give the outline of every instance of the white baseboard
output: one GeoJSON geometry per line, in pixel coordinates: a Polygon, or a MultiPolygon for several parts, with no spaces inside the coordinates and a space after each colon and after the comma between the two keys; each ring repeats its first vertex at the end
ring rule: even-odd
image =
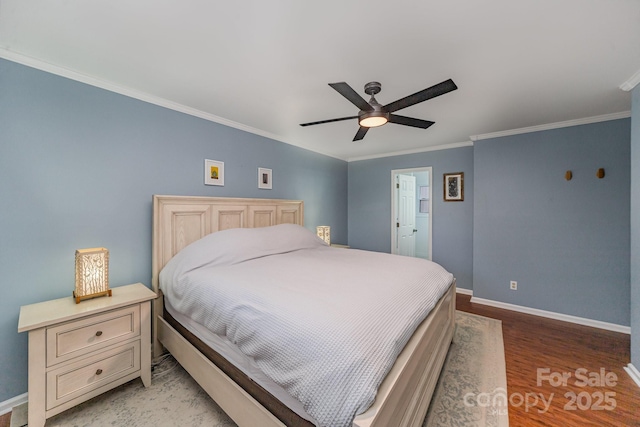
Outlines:
{"type": "Polygon", "coordinates": [[[629,363],[624,369],[629,375],[636,384],[640,387],[640,373],[635,367],[633,364],[629,363]]]}
{"type": "Polygon", "coordinates": [[[28,393],[23,394],[7,400],[3,402],[0,402],[0,415],[3,415],[7,413],[11,412],[12,408],[16,406],[20,405],[28,401],[28,393]]]}
{"type": "Polygon", "coordinates": [[[467,295],[473,295],[473,291],[468,289],[456,287],[456,293],[467,295]]]}
{"type": "Polygon", "coordinates": [[[538,309],[501,302],[480,298],[472,297],[470,302],[509,310],[548,318],[592,327],[602,329],[628,334],[631,334],[631,328],[628,326],[621,325],[569,315],[538,309]]]}

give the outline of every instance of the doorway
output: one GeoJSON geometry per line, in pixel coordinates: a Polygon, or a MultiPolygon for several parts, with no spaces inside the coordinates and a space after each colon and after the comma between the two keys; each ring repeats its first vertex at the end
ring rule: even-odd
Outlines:
{"type": "Polygon", "coordinates": [[[393,170],[391,174],[392,186],[391,253],[427,259],[431,260],[432,254],[432,167],[422,167],[418,168],[393,170]]]}

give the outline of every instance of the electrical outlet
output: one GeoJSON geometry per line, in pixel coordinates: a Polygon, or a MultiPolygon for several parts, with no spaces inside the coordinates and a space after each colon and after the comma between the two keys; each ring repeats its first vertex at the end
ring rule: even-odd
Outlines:
{"type": "Polygon", "coordinates": [[[510,281],[510,289],[513,290],[517,290],[517,281],[510,281]]]}

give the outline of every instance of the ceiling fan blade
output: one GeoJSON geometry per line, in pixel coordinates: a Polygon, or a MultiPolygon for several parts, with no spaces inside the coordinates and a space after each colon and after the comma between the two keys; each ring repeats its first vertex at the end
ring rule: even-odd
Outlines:
{"type": "Polygon", "coordinates": [[[353,140],[353,142],[358,141],[363,139],[369,129],[370,128],[366,127],[360,126],[360,127],[355,136],[353,140]]]}
{"type": "Polygon", "coordinates": [[[341,82],[337,83],[329,83],[330,86],[356,106],[361,110],[366,111],[372,111],[373,107],[353,89],[345,82],[341,82]]]}
{"type": "Polygon", "coordinates": [[[413,118],[392,114],[390,114],[388,121],[392,123],[426,129],[436,122],[413,118]]]}
{"type": "Polygon", "coordinates": [[[307,126],[321,124],[334,122],[352,119],[356,119],[359,117],[357,116],[349,116],[351,117],[346,117],[331,119],[313,122],[305,123],[299,125],[301,126],[307,126]]]}
{"type": "Polygon", "coordinates": [[[383,110],[390,113],[416,104],[447,93],[457,89],[457,87],[451,79],[445,81],[423,90],[393,102],[384,106],[383,110]]]}

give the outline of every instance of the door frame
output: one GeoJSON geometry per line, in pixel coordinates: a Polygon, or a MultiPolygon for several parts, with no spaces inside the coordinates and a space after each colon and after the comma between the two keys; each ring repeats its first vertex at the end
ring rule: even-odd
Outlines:
{"type": "Polygon", "coordinates": [[[391,171],[391,224],[391,253],[396,254],[396,248],[395,244],[397,237],[397,229],[396,225],[397,211],[396,185],[395,178],[397,174],[406,174],[420,172],[427,172],[429,175],[429,209],[428,226],[429,230],[428,235],[428,259],[432,261],[432,253],[433,229],[432,225],[433,221],[432,196],[433,192],[433,167],[415,167],[417,168],[399,169],[395,169],[391,171]]]}

